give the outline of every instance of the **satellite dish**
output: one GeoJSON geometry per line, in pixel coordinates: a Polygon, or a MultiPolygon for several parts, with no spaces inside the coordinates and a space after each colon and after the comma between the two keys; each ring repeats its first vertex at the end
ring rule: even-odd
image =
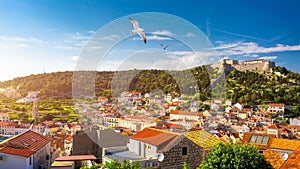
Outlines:
{"type": "Polygon", "coordinates": [[[162,162],[164,159],[164,154],[163,153],[159,153],[158,156],[158,161],[162,162]]]}
{"type": "Polygon", "coordinates": [[[289,156],[288,155],[287,153],[283,153],[281,156],[281,157],[285,162],[287,160],[289,156]]]}

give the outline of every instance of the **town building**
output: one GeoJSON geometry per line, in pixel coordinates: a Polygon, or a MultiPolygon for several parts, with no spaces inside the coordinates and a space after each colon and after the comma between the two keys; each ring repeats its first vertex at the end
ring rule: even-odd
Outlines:
{"type": "Polygon", "coordinates": [[[140,161],[141,167],[144,169],[149,168],[153,168],[170,169],[168,168],[181,169],[183,166],[184,161],[193,168],[197,167],[205,158],[213,145],[219,141],[219,140],[211,135],[204,131],[198,131],[188,132],[183,134],[171,132],[166,131],[152,128],[145,128],[144,130],[130,137],[127,149],[111,151],[106,153],[103,157],[103,162],[110,162],[116,159],[120,161],[127,159],[131,161],[140,161]]]}
{"type": "Polygon", "coordinates": [[[271,103],[273,104],[269,104],[268,107],[268,111],[274,114],[275,114],[280,117],[284,117],[285,105],[286,104],[279,104],[271,103]]]}
{"type": "Polygon", "coordinates": [[[101,164],[102,158],[102,156],[104,149],[114,147],[120,147],[125,146],[127,145],[128,137],[120,134],[111,129],[107,129],[101,130],[98,128],[91,128],[84,131],[80,131],[76,133],[77,134],[73,136],[73,148],[72,155],[85,155],[89,154],[93,155],[97,158],[97,162],[101,164]]]}
{"type": "Polygon", "coordinates": [[[46,169],[50,168],[50,160],[51,156],[50,147],[50,138],[29,130],[29,131],[18,135],[6,140],[0,144],[0,169],[10,169],[14,168],[19,169],[46,169]]]}
{"type": "Polygon", "coordinates": [[[8,122],[9,120],[9,114],[7,113],[0,113],[0,122],[8,122]]]}

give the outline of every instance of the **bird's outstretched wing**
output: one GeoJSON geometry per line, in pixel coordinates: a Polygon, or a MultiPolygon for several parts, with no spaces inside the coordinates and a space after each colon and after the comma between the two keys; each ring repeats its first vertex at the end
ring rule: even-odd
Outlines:
{"type": "Polygon", "coordinates": [[[139,23],[135,20],[131,18],[128,19],[132,22],[134,29],[138,29],[139,27],[139,23]]]}
{"type": "Polygon", "coordinates": [[[144,32],[138,32],[139,36],[141,36],[145,44],[146,44],[146,40],[147,42],[146,37],[146,36],[144,32]]]}
{"type": "Polygon", "coordinates": [[[169,46],[168,45],[164,47],[163,50],[166,50],[169,46]]]}

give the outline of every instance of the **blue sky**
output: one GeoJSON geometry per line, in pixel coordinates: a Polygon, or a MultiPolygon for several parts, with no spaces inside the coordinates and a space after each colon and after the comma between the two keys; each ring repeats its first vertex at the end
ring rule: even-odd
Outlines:
{"type": "Polygon", "coordinates": [[[11,79],[15,77],[46,72],[52,72],[70,70],[75,70],[84,61],[95,64],[89,69],[110,70],[140,67],[157,68],[164,68],[169,69],[171,65],[182,69],[196,65],[210,57],[227,58],[243,60],[250,59],[265,58],[271,60],[296,72],[300,72],[300,56],[300,14],[298,10],[300,2],[296,1],[242,1],[238,3],[234,1],[181,1],[177,0],[167,1],[155,0],[150,2],[145,0],[134,1],[130,0],[119,1],[115,0],[106,1],[78,0],[30,0],[26,1],[20,0],[0,0],[0,81],[11,79]],[[144,29],[149,40],[145,46],[137,35],[130,35],[129,31],[133,27],[127,19],[129,15],[136,18],[144,29]],[[102,50],[97,45],[101,43],[97,39],[104,37],[108,40],[120,38],[124,40],[112,45],[108,53],[102,48],[109,49],[109,43],[101,44],[102,50]],[[179,17],[178,25],[182,22],[187,24],[180,26],[173,25],[169,19],[175,17],[179,17]],[[89,45],[93,45],[97,50],[93,53],[86,52],[89,45]],[[213,55],[204,52],[204,47],[213,50],[213,55]],[[166,13],[158,17],[146,12],[166,13]],[[169,45],[166,51],[162,50],[160,43],[169,45]],[[103,28],[110,28],[106,25],[114,27],[111,32],[105,32],[103,28]],[[195,33],[193,26],[203,32],[195,33]],[[137,62],[139,56],[147,59],[137,62]],[[202,55],[200,61],[194,54],[202,55]],[[151,52],[157,56],[151,58],[151,52]],[[185,37],[185,40],[175,39],[185,37]],[[92,54],[91,58],[85,54],[92,54]],[[181,63],[186,64],[181,67],[181,63]],[[172,64],[163,64],[167,62],[172,64]],[[93,41],[97,41],[94,45],[93,41]]]}

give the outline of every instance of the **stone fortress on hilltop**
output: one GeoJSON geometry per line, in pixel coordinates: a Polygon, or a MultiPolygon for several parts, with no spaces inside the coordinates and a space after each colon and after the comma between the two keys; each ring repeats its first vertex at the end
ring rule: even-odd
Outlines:
{"type": "Polygon", "coordinates": [[[221,71],[224,70],[225,72],[228,71],[236,70],[243,71],[249,70],[252,71],[265,71],[263,72],[269,71],[275,66],[275,62],[269,61],[268,61],[264,59],[248,60],[242,61],[227,59],[223,59],[222,61],[216,64],[212,65],[212,67],[219,67],[220,72],[221,71]]]}

